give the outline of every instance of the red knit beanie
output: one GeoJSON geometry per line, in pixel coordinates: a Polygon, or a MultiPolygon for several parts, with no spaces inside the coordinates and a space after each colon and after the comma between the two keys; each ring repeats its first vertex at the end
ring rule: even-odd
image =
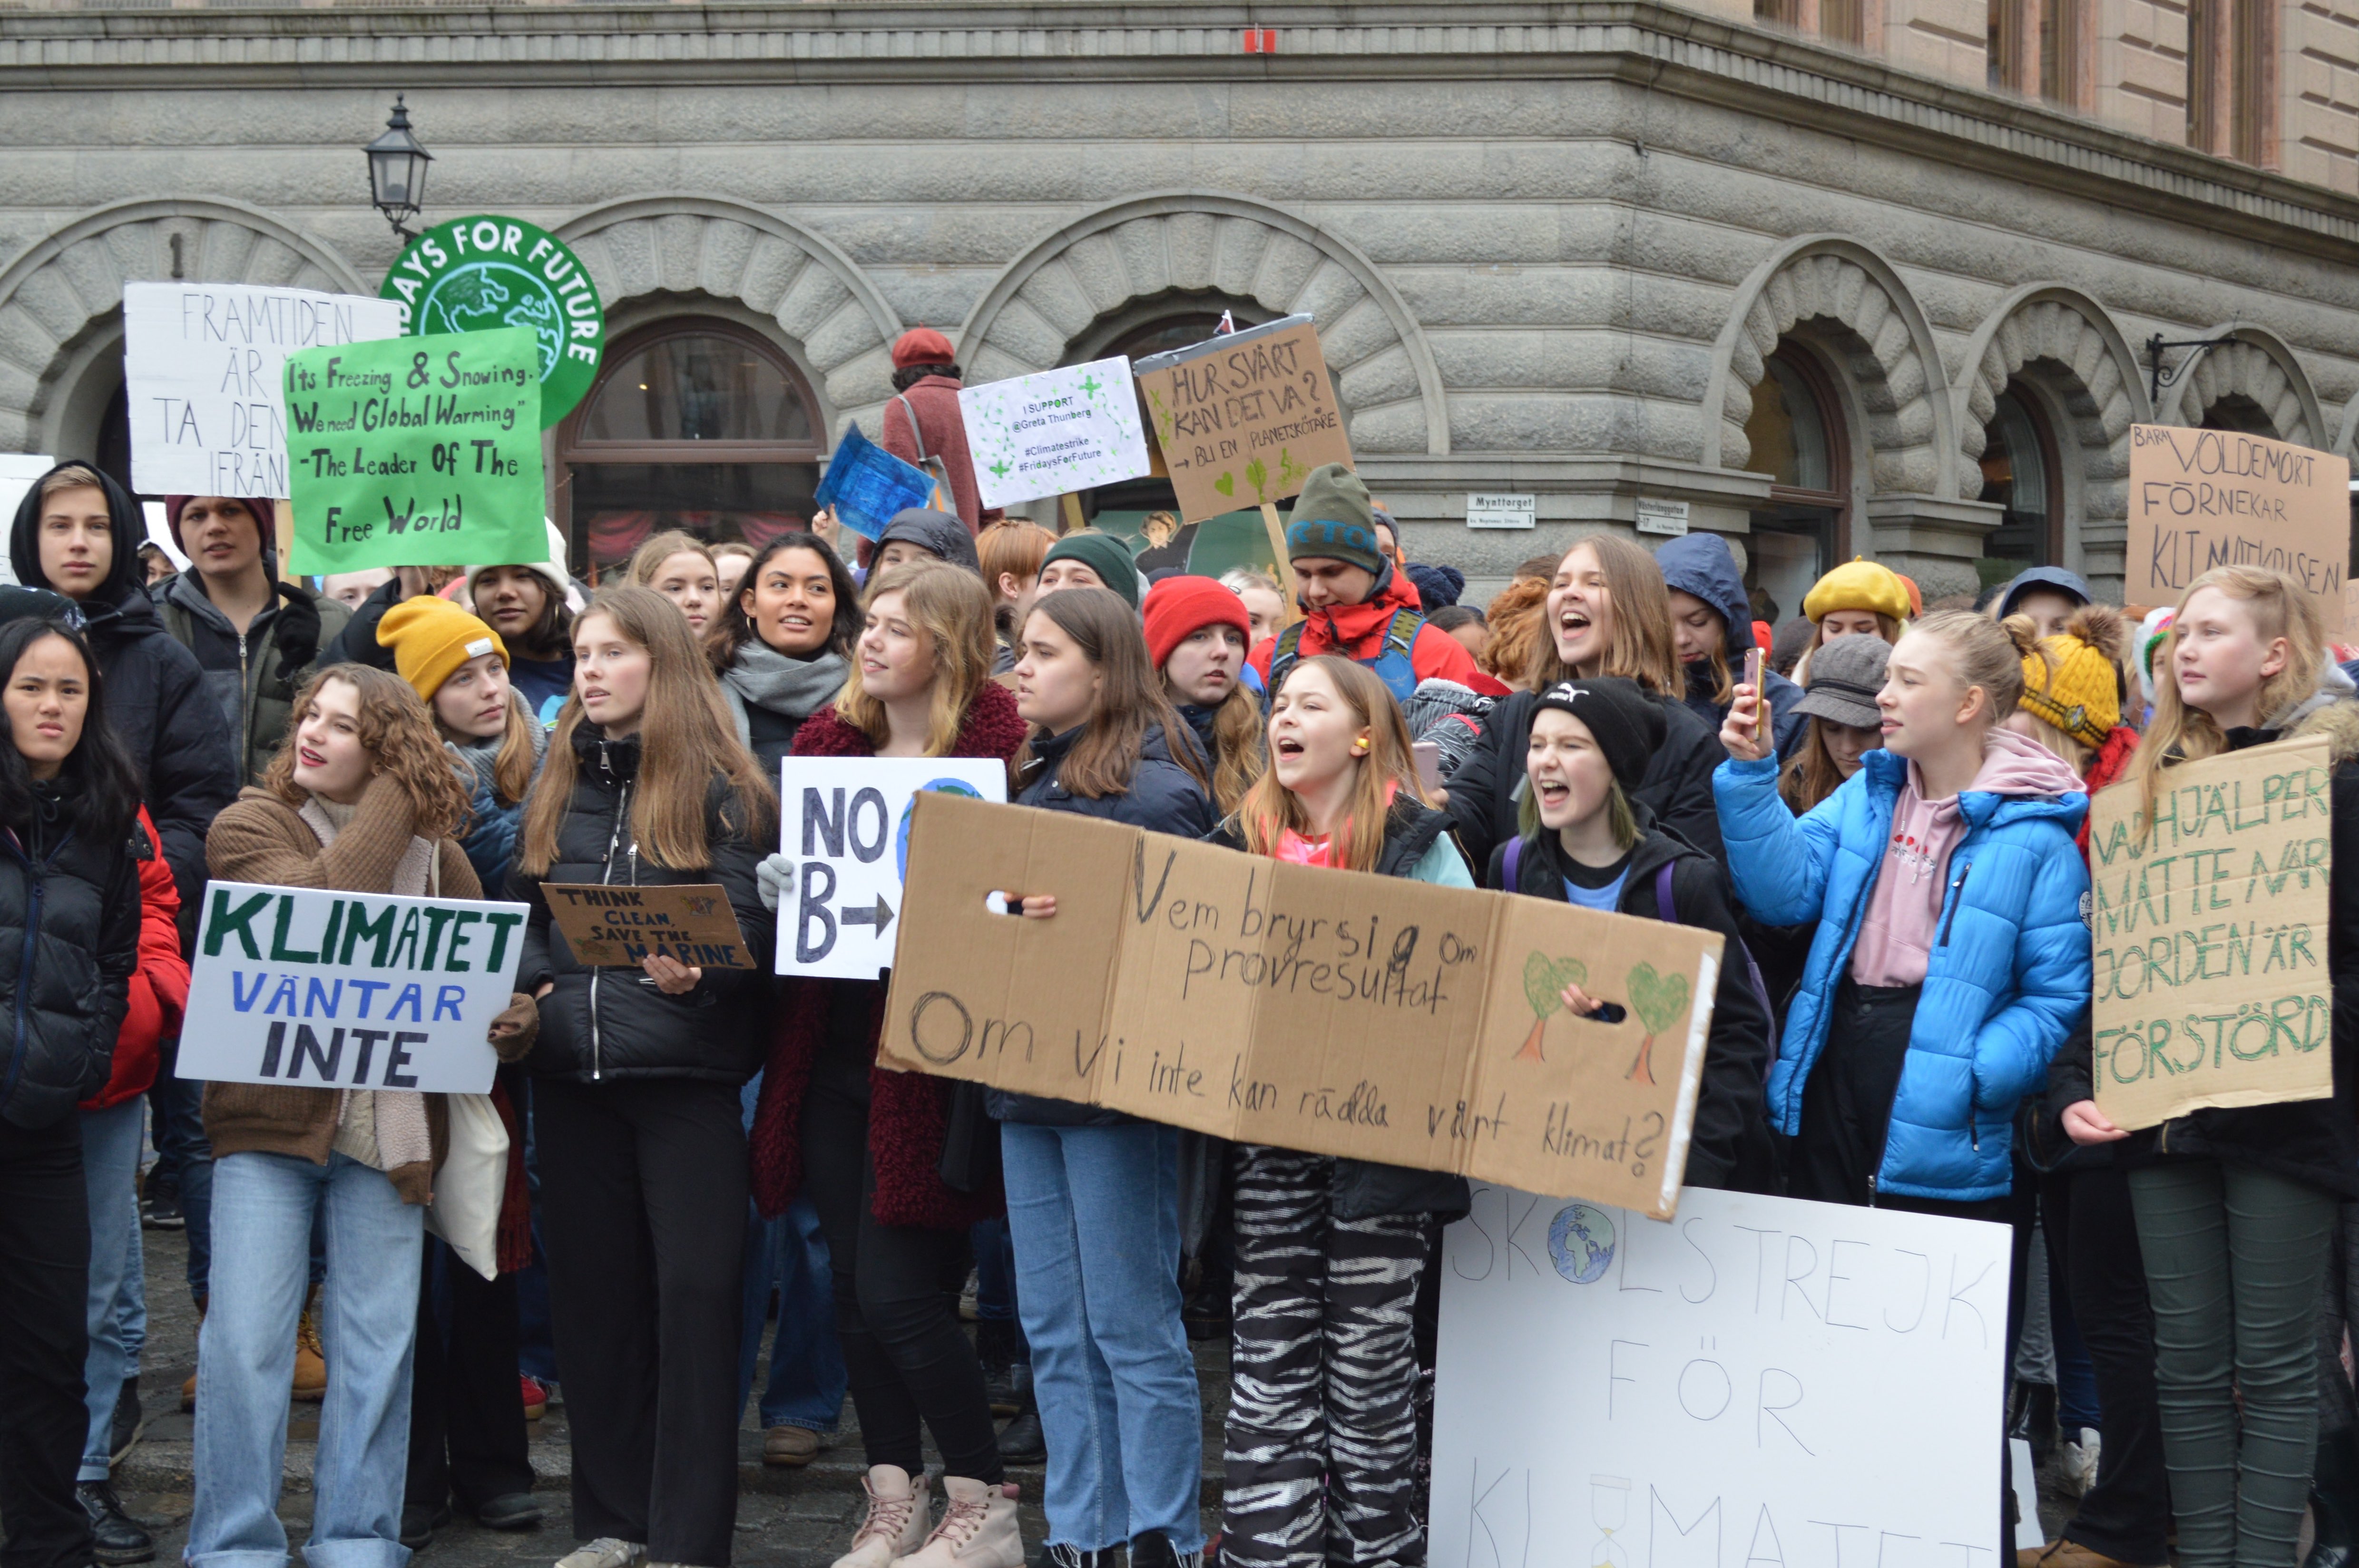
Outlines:
{"type": "Polygon", "coordinates": [[[1211,577],[1178,576],[1158,582],[1149,589],[1142,607],[1145,634],[1153,665],[1159,671],[1179,644],[1199,629],[1214,624],[1232,625],[1250,642],[1252,622],[1239,595],[1211,577]]]}
{"type": "MultiPolygon", "coordinates": [[[[276,568],[275,530],[275,507],[269,500],[234,498],[240,500],[255,522],[263,557],[276,568]]],[[[181,519],[185,507],[197,497],[187,495],[170,495],[164,498],[168,530],[176,546],[185,555],[189,553],[181,536],[181,519]]]]}

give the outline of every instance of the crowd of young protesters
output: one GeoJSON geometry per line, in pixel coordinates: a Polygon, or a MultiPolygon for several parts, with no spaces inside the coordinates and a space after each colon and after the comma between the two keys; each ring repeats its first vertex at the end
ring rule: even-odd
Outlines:
{"type": "MultiPolygon", "coordinates": [[[[9,540],[18,589],[0,590],[0,946],[14,1034],[0,1034],[0,1557],[12,1568],[138,1563],[156,1548],[108,1481],[137,1392],[145,1290],[136,1190],[149,1141],[148,1212],[185,1226],[196,1305],[193,1568],[263,1568],[289,1560],[278,1510],[288,1398],[321,1400],[310,1541],[313,1568],[396,1568],[461,1510],[495,1530],[539,1524],[527,1427],[556,1384],[570,1415],[571,1568],[729,1563],[740,1424],[756,1397],[767,1464],[808,1465],[856,1411],[866,1499],[837,1568],[1080,1567],[1415,1565],[1424,1558],[1420,1295],[1467,1186],[1456,1176],[1194,1137],[1116,1113],[875,1068],[886,986],[644,962],[636,972],[578,962],[537,892],[544,882],[720,883],[750,947],[768,951],[796,866],[777,851],[782,759],[960,756],[1005,765],[1011,801],[1208,840],[1243,854],[1526,896],[1716,931],[1725,942],[1684,1177],[1689,1184],[1992,1221],[2014,1230],[2019,1432],[2062,1444],[2076,1511],[2024,1564],[2290,1568],[2306,1508],[2324,1568],[2359,1550],[2359,1405],[2343,1359],[2359,1226],[2359,1132],[2352,1066],[2359,877],[2332,878],[2333,1097],[2197,1113],[2131,1134],[2099,1112],[2091,1087],[2088,796],[2119,782],[2150,805],[2185,762],[2317,734],[2332,746],[2335,860],[2359,854],[2359,701],[2299,585],[2257,567],[2214,569],[2169,607],[2106,607],[2071,572],[2035,568],[1982,601],[1926,603],[1910,579],[1864,558],[1827,572],[1787,626],[1762,623],[1731,545],[1701,532],[1649,548],[1604,530],[1526,565],[1484,610],[1458,603],[1463,575],[1408,559],[1401,529],[1342,464],[1313,470],[1290,509],[1283,574],[1190,575],[1187,530],[1055,532],[980,509],[958,427],[949,343],[922,330],[898,343],[886,442],[944,481],[946,509],[905,511],[854,552],[828,516],[753,546],[658,533],[592,593],[571,577],[557,531],[541,563],[404,568],[319,590],[281,577],[269,502],[173,496],[166,512],[188,568],[150,584],[136,504],[93,466],[61,464],[27,494],[9,540]],[[515,996],[488,1029],[500,1065],[486,1111],[440,1095],[191,1082],[173,1071],[206,879],[530,904],[515,996]],[[509,1154],[482,1172],[490,1252],[429,1238],[424,1207],[470,1115],[496,1116],[509,1154]],[[1217,1533],[1200,1513],[1202,1414],[1190,1336],[1226,1331],[1233,1377],[1217,1533]],[[1009,1464],[1045,1459],[1046,1540],[1025,1541],[1009,1464]],[[751,1387],[775,1303],[769,1381],[751,1387]]],[[[1057,889],[1008,890],[1023,918],[1056,919],[1057,889]]]]}

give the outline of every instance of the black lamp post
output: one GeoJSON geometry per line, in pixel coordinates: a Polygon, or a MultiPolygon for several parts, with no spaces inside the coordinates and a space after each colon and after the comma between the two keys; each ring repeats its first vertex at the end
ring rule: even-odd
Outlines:
{"type": "Polygon", "coordinates": [[[420,213],[427,166],[433,158],[413,135],[402,94],[397,96],[385,132],[364,148],[368,166],[373,204],[386,219],[405,244],[416,236],[402,221],[420,213]]]}

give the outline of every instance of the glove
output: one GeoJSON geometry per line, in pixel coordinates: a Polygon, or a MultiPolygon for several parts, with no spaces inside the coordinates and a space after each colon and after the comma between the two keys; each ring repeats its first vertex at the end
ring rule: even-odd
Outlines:
{"type": "Polygon", "coordinates": [[[756,872],[759,896],[766,909],[776,914],[783,899],[793,892],[796,873],[794,862],[783,853],[773,853],[757,863],[756,872]]]}
{"type": "Polygon", "coordinates": [[[539,1022],[537,1000],[527,993],[514,992],[510,1005],[494,1017],[488,1030],[489,1040],[502,1063],[515,1063],[527,1054],[536,1040],[539,1022]]]}

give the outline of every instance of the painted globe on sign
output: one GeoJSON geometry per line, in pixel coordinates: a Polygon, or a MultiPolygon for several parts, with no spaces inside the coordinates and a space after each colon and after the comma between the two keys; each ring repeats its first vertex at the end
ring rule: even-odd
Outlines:
{"type": "Polygon", "coordinates": [[[1594,1283],[1604,1276],[1613,1262],[1616,1237],[1611,1215],[1593,1206],[1577,1203],[1566,1206],[1554,1218],[1549,1231],[1549,1248],[1556,1270],[1567,1281],[1580,1284],[1594,1283]]]}
{"type": "Polygon", "coordinates": [[[917,795],[929,792],[950,794],[978,800],[982,798],[978,791],[966,782],[953,778],[943,778],[930,781],[913,793],[899,818],[896,839],[897,869],[902,881],[906,884],[910,830],[917,795]]]}
{"type": "Polygon", "coordinates": [[[379,295],[404,304],[406,334],[417,337],[515,328],[530,332],[538,347],[542,427],[553,427],[582,401],[595,377],[603,351],[604,316],[595,282],[562,242],[538,226],[504,215],[476,214],[439,222],[414,240],[387,275],[379,295]]]}
{"type": "Polygon", "coordinates": [[[416,310],[417,335],[482,330],[504,327],[522,327],[534,332],[538,346],[543,380],[556,371],[566,336],[565,316],[554,290],[536,273],[504,260],[484,260],[462,264],[440,276],[422,295],[416,310]]]}

